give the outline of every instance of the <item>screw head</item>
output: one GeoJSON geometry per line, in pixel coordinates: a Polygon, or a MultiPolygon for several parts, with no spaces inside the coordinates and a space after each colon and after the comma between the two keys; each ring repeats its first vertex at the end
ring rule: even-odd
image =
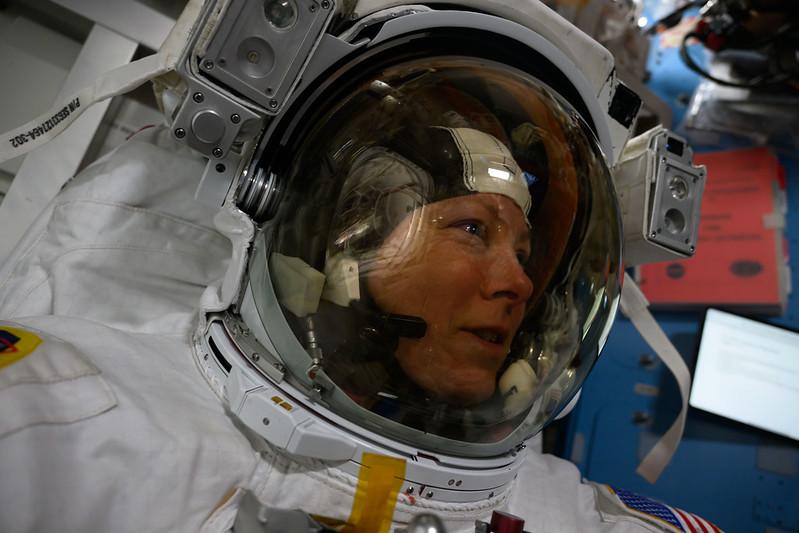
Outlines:
{"type": "Polygon", "coordinates": [[[432,498],[434,494],[432,491],[428,491],[426,495],[428,498],[432,498]]]}
{"type": "Polygon", "coordinates": [[[262,420],[263,425],[268,425],[270,424],[270,420],[268,418],[264,417],[262,420]]]}
{"type": "Polygon", "coordinates": [[[186,131],[182,128],[178,128],[174,130],[174,135],[178,138],[184,138],[186,134],[186,131]]]}
{"type": "Polygon", "coordinates": [[[324,9],[328,9],[330,6],[330,2],[327,0],[323,0],[321,3],[322,8],[324,9]]]}
{"type": "Polygon", "coordinates": [[[237,124],[239,123],[241,119],[240,115],[236,114],[232,114],[230,118],[230,119],[232,123],[237,124]]]}
{"type": "Polygon", "coordinates": [[[652,238],[656,237],[656,233],[655,232],[651,232],[650,234],[650,238],[652,238]]]}
{"type": "Polygon", "coordinates": [[[200,92],[195,92],[192,97],[193,101],[197,102],[195,103],[200,103],[204,101],[204,95],[200,92]]]}
{"type": "Polygon", "coordinates": [[[214,148],[212,152],[213,156],[219,158],[223,156],[223,151],[221,148],[217,147],[218,148],[214,148]]]}
{"type": "Polygon", "coordinates": [[[260,355],[257,353],[253,353],[251,356],[252,360],[254,361],[258,361],[260,359],[260,355]]]}
{"type": "Polygon", "coordinates": [[[269,102],[269,107],[273,109],[277,108],[278,106],[278,101],[274,99],[271,99],[269,102]]]}
{"type": "Polygon", "coordinates": [[[689,250],[690,250],[691,253],[695,252],[695,248],[694,246],[690,246],[689,250]]]}
{"type": "Polygon", "coordinates": [[[205,59],[203,63],[203,67],[208,70],[209,70],[213,69],[214,65],[214,63],[212,60],[208,59],[205,59]]]}

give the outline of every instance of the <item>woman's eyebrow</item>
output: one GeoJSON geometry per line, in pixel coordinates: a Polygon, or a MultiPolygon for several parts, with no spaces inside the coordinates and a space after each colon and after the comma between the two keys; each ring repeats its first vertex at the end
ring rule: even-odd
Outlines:
{"type": "Polygon", "coordinates": [[[488,215],[493,217],[498,220],[500,219],[496,206],[487,205],[482,202],[466,200],[464,203],[454,203],[445,207],[440,210],[440,214],[451,216],[465,216],[488,215]],[[468,212],[461,215],[461,211],[468,210],[468,212]],[[482,211],[476,214],[476,210],[482,211]]]}

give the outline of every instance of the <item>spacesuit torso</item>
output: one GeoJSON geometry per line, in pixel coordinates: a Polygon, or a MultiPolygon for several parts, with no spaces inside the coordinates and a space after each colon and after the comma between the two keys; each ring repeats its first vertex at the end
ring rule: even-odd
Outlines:
{"type": "MultiPolygon", "coordinates": [[[[208,208],[191,199],[203,162],[175,144],[164,130],[156,128],[144,131],[72,180],[27,234],[0,272],[0,331],[12,332],[12,338],[41,341],[31,351],[11,342],[0,355],[0,528],[7,533],[38,531],[119,532],[230,531],[245,493],[249,492],[269,508],[296,509],[344,522],[351,516],[359,480],[331,463],[290,457],[249,431],[227,413],[221,385],[207,376],[192,340],[203,310],[218,308],[231,269],[242,268],[235,256],[253,232],[248,220],[233,212],[208,208]]],[[[624,532],[633,531],[683,531],[665,515],[659,518],[629,508],[608,487],[581,482],[577,468],[562,459],[528,450],[517,476],[507,489],[481,501],[463,504],[437,502],[409,494],[397,495],[392,531],[420,512],[432,512],[444,521],[449,532],[474,531],[474,520],[488,521],[493,510],[502,509],[526,519],[526,531],[624,532]]]]}

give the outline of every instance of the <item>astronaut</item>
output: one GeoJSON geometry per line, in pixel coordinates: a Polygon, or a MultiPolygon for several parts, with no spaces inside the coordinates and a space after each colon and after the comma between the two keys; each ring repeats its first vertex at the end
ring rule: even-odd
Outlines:
{"type": "MultiPolygon", "coordinates": [[[[477,47],[472,29],[506,28],[547,47],[518,21],[530,20],[508,2],[462,8],[366,3],[351,11],[343,30],[328,26],[316,49],[333,70],[308,64],[303,79],[291,83],[294,92],[273,116],[257,116],[247,130],[243,107],[233,122],[251,137],[209,163],[197,151],[213,154],[227,132],[206,143],[220,113],[195,106],[204,98],[190,98],[169,113],[173,124],[144,131],[69,181],[0,269],[0,406],[0,529],[7,531],[312,531],[399,531],[420,514],[433,514],[449,532],[472,531],[499,510],[518,516],[530,531],[682,531],[707,521],[604,485],[583,482],[573,464],[529,450],[525,443],[569,405],[599,354],[618,306],[621,270],[621,217],[609,166],[624,143],[624,101],[614,99],[614,117],[599,104],[576,68],[557,76],[550,67],[571,60],[555,47],[525,57],[508,41],[477,47]],[[247,169],[228,187],[213,187],[213,177],[223,179],[237,157],[247,169]],[[195,200],[197,187],[223,191],[222,208],[195,200]],[[330,44],[334,34],[362,47],[371,34],[375,47],[351,60],[354,46],[330,44]],[[439,35],[422,29],[446,21],[463,31],[439,35]],[[388,40],[406,23],[416,38],[388,40]],[[290,510],[301,510],[305,526],[298,525],[290,510]]],[[[299,26],[293,1],[258,3],[278,33],[299,26]]],[[[244,69],[261,76],[262,43],[245,39],[260,54],[243,53],[244,69]]],[[[566,24],[534,1],[529,12],[556,24],[566,24]]],[[[309,12],[334,7],[325,1],[309,12]]]]}

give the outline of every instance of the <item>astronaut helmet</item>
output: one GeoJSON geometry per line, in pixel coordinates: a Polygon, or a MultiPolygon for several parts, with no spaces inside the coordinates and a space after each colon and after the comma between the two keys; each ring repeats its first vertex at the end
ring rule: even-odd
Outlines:
{"type": "Polygon", "coordinates": [[[551,421],[576,394],[599,354],[618,303],[621,270],[620,217],[606,160],[594,133],[574,106],[539,78],[512,66],[484,58],[429,56],[377,65],[318,93],[291,130],[261,163],[275,183],[272,212],[261,223],[247,271],[252,308],[249,322],[258,321],[285,371],[285,381],[328,419],[341,419],[360,439],[383,437],[414,449],[469,458],[491,457],[512,451],[551,421]]]}

